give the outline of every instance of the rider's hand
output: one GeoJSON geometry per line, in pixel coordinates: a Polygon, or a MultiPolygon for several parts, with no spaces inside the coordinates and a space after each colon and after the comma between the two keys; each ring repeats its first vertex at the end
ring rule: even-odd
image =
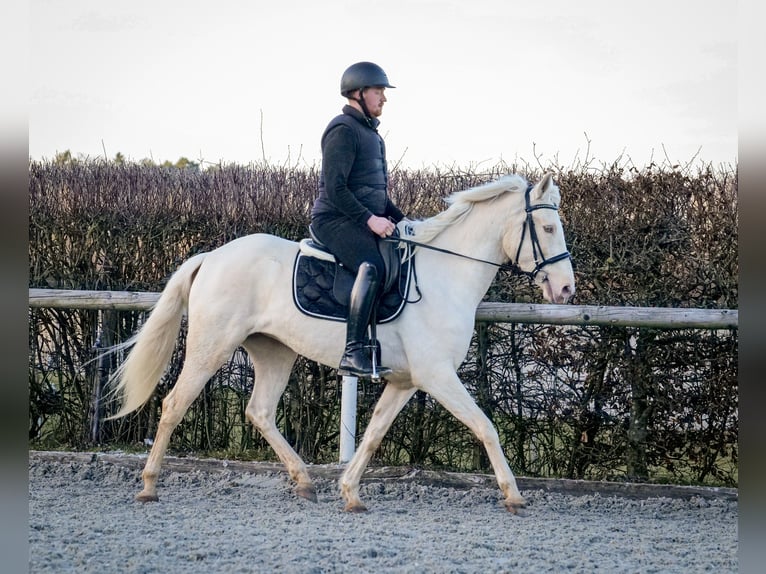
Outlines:
{"type": "Polygon", "coordinates": [[[387,237],[392,235],[396,225],[388,219],[380,216],[372,215],[367,221],[368,226],[372,232],[381,237],[387,237]]]}

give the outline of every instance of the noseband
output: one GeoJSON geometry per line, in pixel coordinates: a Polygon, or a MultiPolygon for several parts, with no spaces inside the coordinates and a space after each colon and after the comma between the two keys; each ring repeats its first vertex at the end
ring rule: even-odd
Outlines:
{"type": "Polygon", "coordinates": [[[525,193],[525,204],[526,218],[523,225],[521,238],[516,255],[516,262],[512,261],[500,264],[456,252],[407,239],[400,237],[397,229],[392,237],[381,238],[385,241],[402,243],[443,253],[483,263],[526,276],[533,280],[536,276],[545,266],[567,259],[571,259],[571,254],[567,251],[550,258],[544,257],[532,215],[533,211],[540,209],[552,209],[558,212],[558,207],[553,204],[541,204],[531,205],[530,194],[534,186],[529,184],[525,193]],[[532,271],[525,271],[519,267],[518,262],[527,232],[529,228],[529,236],[531,241],[535,266],[532,271]]]}

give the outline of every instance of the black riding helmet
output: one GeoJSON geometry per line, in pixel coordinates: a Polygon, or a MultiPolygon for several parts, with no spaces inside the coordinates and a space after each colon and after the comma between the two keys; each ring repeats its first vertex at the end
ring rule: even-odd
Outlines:
{"type": "Polygon", "coordinates": [[[369,87],[376,87],[395,88],[389,82],[386,74],[380,66],[371,62],[358,62],[347,68],[343,74],[341,80],[340,91],[342,96],[348,97],[351,92],[369,87]]]}

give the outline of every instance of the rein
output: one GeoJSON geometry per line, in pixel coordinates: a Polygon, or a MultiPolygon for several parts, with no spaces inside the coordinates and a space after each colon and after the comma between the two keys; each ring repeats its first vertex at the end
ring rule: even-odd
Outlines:
{"type": "Polygon", "coordinates": [[[517,262],[497,263],[442,248],[435,247],[430,245],[403,238],[397,236],[382,238],[383,241],[401,243],[443,253],[494,266],[500,269],[527,276],[534,281],[535,276],[546,266],[567,259],[571,259],[570,253],[566,251],[548,259],[543,254],[532,216],[532,212],[539,209],[552,209],[558,212],[558,207],[553,204],[541,204],[531,205],[530,198],[530,193],[533,187],[530,183],[525,193],[525,206],[526,218],[522,230],[522,234],[516,256],[518,262],[527,231],[529,228],[529,235],[532,245],[535,267],[532,271],[525,271],[520,268],[517,262]]]}

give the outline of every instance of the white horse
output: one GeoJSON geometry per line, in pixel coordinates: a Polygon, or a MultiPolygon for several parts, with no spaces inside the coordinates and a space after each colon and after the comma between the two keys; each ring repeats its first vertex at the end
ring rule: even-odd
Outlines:
{"type": "MultiPolygon", "coordinates": [[[[485,446],[508,510],[515,513],[525,504],[501,447],[497,431],[466,390],[455,372],[467,354],[474,326],[476,310],[501,265],[507,262],[533,277],[548,302],[565,303],[575,294],[574,276],[558,212],[560,194],[549,173],[533,188],[519,175],[509,175],[483,185],[454,193],[446,199],[450,207],[429,219],[399,223],[408,226],[407,237],[426,246],[417,248],[417,271],[422,300],[407,305],[397,319],[379,326],[376,333],[390,374],[361,442],[339,481],[346,512],[366,511],[359,495],[360,478],[397,414],[417,390],[425,391],[468,427],[485,446]],[[443,251],[460,252],[461,258],[443,251]]],[[[134,347],[114,376],[122,406],[113,419],[138,409],[151,397],[171,358],[185,310],[188,318],[185,361],[178,380],[162,402],[162,412],[154,442],[142,475],[144,489],[135,497],[138,501],[157,501],[157,480],[171,434],[210,378],[240,345],[248,352],[254,366],[254,389],[245,413],[280,458],[295,483],[295,494],[316,502],[316,493],[305,464],[279,431],[275,423],[277,405],[298,354],[325,365],[337,367],[345,345],[345,323],[309,317],[297,309],[291,294],[292,271],[299,244],[268,234],[252,234],[230,242],[210,252],[197,254],[182,264],[169,281],[143,327],[124,347],[134,347]]]]}

